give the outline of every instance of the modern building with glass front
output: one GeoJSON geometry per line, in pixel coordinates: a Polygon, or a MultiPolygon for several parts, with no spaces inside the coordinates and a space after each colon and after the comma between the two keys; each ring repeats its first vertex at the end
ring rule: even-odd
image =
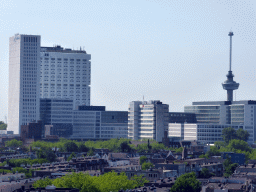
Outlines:
{"type": "Polygon", "coordinates": [[[247,131],[250,135],[247,143],[254,143],[256,140],[255,130],[256,128],[256,101],[249,100],[245,101],[231,101],[209,102],[193,102],[193,106],[184,106],[184,112],[195,113],[197,122],[196,124],[182,123],[184,124],[177,124],[173,123],[169,124],[169,137],[180,137],[185,140],[196,140],[207,143],[213,143],[216,141],[222,141],[222,130],[227,127],[232,127],[237,130],[237,129],[241,128],[247,131]]]}
{"type": "MultiPolygon", "coordinates": [[[[47,125],[52,125],[51,130],[51,135],[56,135],[60,137],[70,138],[75,139],[100,139],[123,138],[127,138],[128,132],[128,111],[105,111],[105,106],[77,106],[75,111],[73,108],[73,100],[67,99],[40,99],[40,108],[41,118],[44,126],[47,125]]],[[[45,135],[44,131],[42,134],[45,135]]]]}

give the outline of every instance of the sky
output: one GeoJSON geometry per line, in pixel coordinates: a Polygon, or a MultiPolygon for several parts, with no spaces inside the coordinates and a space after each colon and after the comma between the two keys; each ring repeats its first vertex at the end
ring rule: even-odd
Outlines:
{"type": "Polygon", "coordinates": [[[256,12],[256,1],[250,0],[181,0],[177,1],[171,0],[143,0],[137,1],[131,0],[127,1],[113,0],[74,0],[70,1],[64,0],[38,0],[34,1],[24,0],[0,0],[0,120],[4,121],[8,113],[8,92],[9,38],[17,33],[26,34],[41,35],[41,46],[49,46],[60,45],[66,48],[78,49],[83,48],[91,55],[91,105],[103,105],[108,110],[127,110],[130,101],[142,100],[159,100],[169,105],[169,112],[184,112],[184,105],[191,105],[193,101],[213,101],[226,100],[226,92],[222,87],[221,83],[225,81],[229,66],[229,31],[233,31],[232,71],[235,76],[234,80],[240,84],[239,88],[234,94],[234,100],[256,100],[256,12]]]}

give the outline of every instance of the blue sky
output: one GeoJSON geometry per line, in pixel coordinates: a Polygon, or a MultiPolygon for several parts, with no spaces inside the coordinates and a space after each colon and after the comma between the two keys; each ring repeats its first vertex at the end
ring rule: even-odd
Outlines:
{"type": "Polygon", "coordinates": [[[129,101],[142,100],[144,94],[145,100],[160,100],[168,104],[170,111],[183,111],[184,105],[189,105],[194,101],[213,101],[226,99],[226,93],[222,88],[221,84],[226,78],[229,60],[229,40],[228,33],[231,29],[234,33],[233,42],[233,64],[232,69],[235,76],[234,80],[241,84],[236,94],[236,100],[256,100],[255,78],[256,72],[256,5],[256,1],[220,0],[212,1],[202,0],[164,1],[156,0],[126,1],[76,0],[70,1],[58,0],[30,1],[26,0],[20,1],[0,0],[0,120],[5,120],[3,116],[7,115],[8,101],[8,73],[9,37],[16,33],[41,35],[41,46],[48,46],[59,45],[69,48],[78,49],[82,46],[91,56],[92,71],[91,82],[91,105],[105,105],[108,110],[127,110],[129,101]]]}

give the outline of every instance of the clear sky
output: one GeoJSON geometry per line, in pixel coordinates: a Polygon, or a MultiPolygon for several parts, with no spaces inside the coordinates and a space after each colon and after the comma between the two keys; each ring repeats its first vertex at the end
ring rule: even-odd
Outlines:
{"type": "Polygon", "coordinates": [[[129,101],[142,100],[144,95],[145,100],[160,100],[169,105],[170,111],[183,111],[184,105],[190,105],[194,101],[207,101],[226,100],[226,92],[222,88],[221,84],[226,78],[229,61],[229,38],[228,33],[231,29],[234,33],[233,40],[233,62],[232,71],[235,76],[234,80],[241,84],[235,95],[236,100],[256,100],[256,34],[256,0],[168,0],[143,0],[137,1],[103,0],[75,0],[69,1],[65,0],[0,0],[0,114],[0,120],[4,120],[8,112],[8,81],[9,37],[16,33],[41,35],[41,46],[48,46],[59,45],[69,48],[78,49],[82,46],[91,56],[91,105],[105,105],[108,110],[128,110],[129,101]]]}

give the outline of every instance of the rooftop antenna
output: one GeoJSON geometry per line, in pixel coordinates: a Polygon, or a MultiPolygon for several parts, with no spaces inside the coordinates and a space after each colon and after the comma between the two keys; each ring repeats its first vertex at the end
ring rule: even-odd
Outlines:
{"type": "Polygon", "coordinates": [[[234,35],[232,31],[229,32],[230,40],[230,66],[229,71],[233,71],[231,69],[232,55],[232,36],[234,35]]]}
{"type": "Polygon", "coordinates": [[[228,74],[225,76],[227,76],[227,80],[223,83],[222,84],[224,90],[227,90],[227,101],[231,101],[232,103],[233,99],[233,91],[237,89],[238,89],[239,85],[239,83],[237,83],[233,80],[234,74],[233,76],[231,67],[232,57],[232,36],[234,35],[232,31],[230,31],[228,35],[229,37],[230,35],[230,54],[229,69],[228,74]]]}

